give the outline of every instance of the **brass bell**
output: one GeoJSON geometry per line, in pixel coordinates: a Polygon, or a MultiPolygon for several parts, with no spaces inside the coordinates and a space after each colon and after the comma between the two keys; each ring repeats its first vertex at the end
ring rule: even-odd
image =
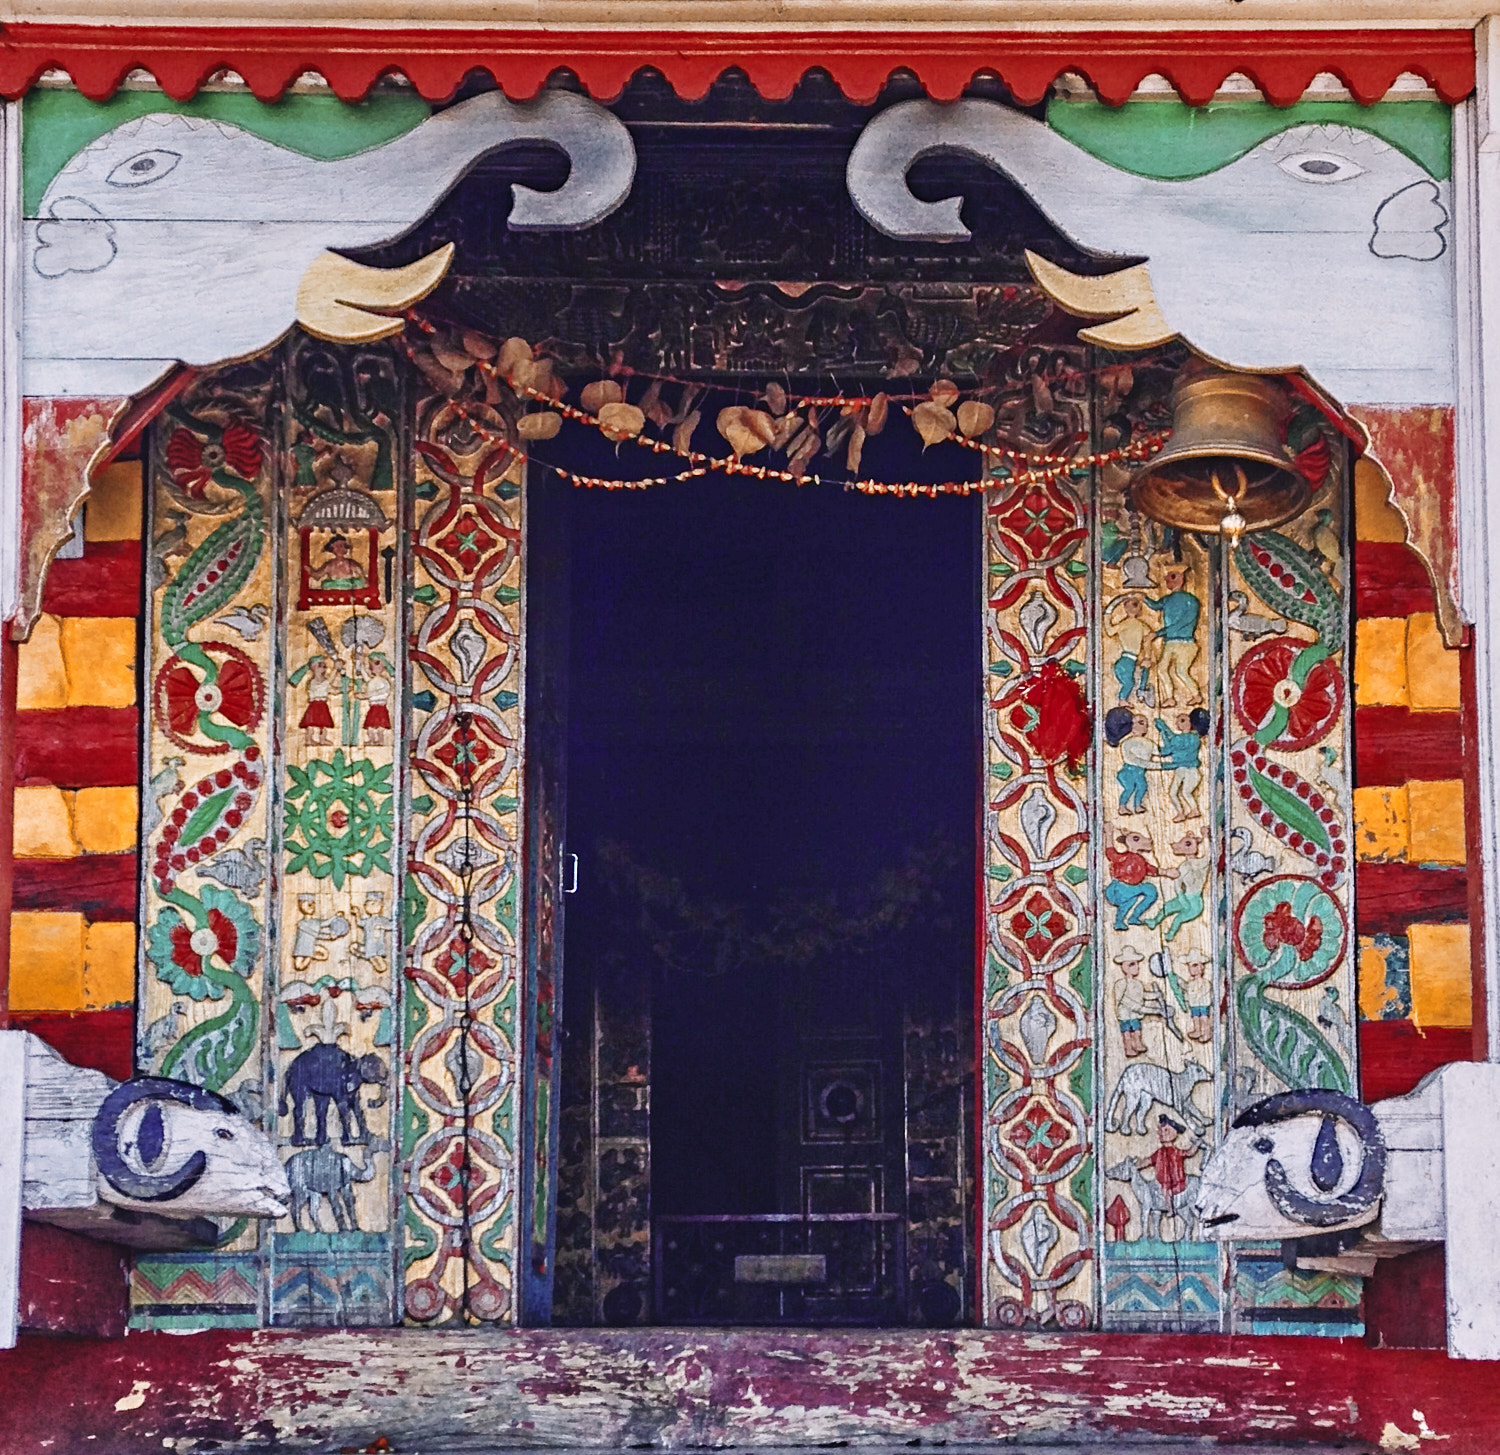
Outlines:
{"type": "Polygon", "coordinates": [[[1309,504],[1313,491],[1285,443],[1285,424],[1292,407],[1287,389],[1270,376],[1220,370],[1194,362],[1182,369],[1173,392],[1173,428],[1167,447],[1138,470],[1130,483],[1134,506],[1149,517],[1186,531],[1224,535],[1233,546],[1241,534],[1275,526],[1295,517],[1309,504]]]}

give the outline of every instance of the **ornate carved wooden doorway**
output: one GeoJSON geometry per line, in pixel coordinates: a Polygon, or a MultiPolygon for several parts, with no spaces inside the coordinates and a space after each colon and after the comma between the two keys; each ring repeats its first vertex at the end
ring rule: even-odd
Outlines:
{"type": "MultiPolygon", "coordinates": [[[[640,493],[566,491],[572,550],[568,852],[579,856],[579,892],[568,899],[555,1318],[568,1323],[949,1323],[970,1307],[972,1000],[979,761],[978,500],[876,500],[825,489],[715,477],[640,493]]],[[[588,430],[550,440],[547,457],[593,471],[588,430]]],[[[952,459],[898,460],[881,461],[901,473],[942,471],[952,459]]]]}

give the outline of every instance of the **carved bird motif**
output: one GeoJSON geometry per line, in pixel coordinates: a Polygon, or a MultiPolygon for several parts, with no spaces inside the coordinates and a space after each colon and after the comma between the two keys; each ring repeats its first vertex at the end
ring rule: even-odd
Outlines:
{"type": "Polygon", "coordinates": [[[237,606],[223,615],[216,618],[217,623],[229,627],[237,632],[246,642],[255,642],[264,630],[268,619],[268,606],[263,603],[255,603],[248,607],[237,606]]]}
{"type": "Polygon", "coordinates": [[[177,1037],[187,1010],[183,1002],[174,1001],[167,1013],[149,1024],[142,1033],[139,1044],[139,1055],[141,1063],[147,1067],[152,1067],[160,1055],[167,1050],[177,1037]]]}
{"type": "Polygon", "coordinates": [[[1227,598],[1229,608],[1226,619],[1231,631],[1249,640],[1254,640],[1261,636],[1286,633],[1288,624],[1285,618],[1255,614],[1248,611],[1249,601],[1247,594],[1242,591],[1230,591],[1227,598]]]}
{"type": "Polygon", "coordinates": [[[247,841],[243,848],[223,850],[207,863],[199,866],[197,870],[199,877],[215,880],[229,888],[253,893],[260,887],[267,871],[264,839],[257,837],[247,841]]]}
{"type": "Polygon", "coordinates": [[[1232,845],[1236,846],[1228,856],[1226,862],[1229,869],[1247,883],[1272,872],[1277,868],[1278,859],[1254,849],[1252,837],[1248,829],[1241,826],[1230,829],[1229,837],[1232,845]]]}

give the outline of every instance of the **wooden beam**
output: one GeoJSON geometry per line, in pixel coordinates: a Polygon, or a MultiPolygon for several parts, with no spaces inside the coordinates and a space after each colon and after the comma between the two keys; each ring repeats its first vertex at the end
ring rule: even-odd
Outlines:
{"type": "Polygon", "coordinates": [[[937,1443],[1088,1442],[1093,1449],[1125,1437],[1321,1446],[1417,1449],[1417,1409],[1444,1455],[1492,1455],[1500,1417],[1500,1384],[1494,1366],[1453,1361],[1438,1351],[1374,1350],[1355,1340],[1288,1337],[1018,1334],[969,1330],[391,1330],[135,1333],[122,1343],[24,1338],[0,1363],[0,1448],[13,1455],[99,1448],[113,1455],[160,1455],[169,1439],[179,1448],[212,1440],[224,1447],[281,1441],[307,1448],[378,1448],[647,1447],[937,1443]],[[1391,1427],[1413,1443],[1391,1443],[1391,1427]]]}

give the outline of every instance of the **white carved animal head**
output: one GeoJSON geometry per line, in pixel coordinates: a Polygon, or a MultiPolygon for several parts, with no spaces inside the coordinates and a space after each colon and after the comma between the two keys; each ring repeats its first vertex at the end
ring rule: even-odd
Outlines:
{"type": "Polygon", "coordinates": [[[1178,180],[1144,178],[1099,160],[1043,123],[999,103],[970,99],[944,105],[924,100],[897,104],[870,121],[851,154],[846,175],[852,198],[870,223],[894,237],[955,242],[969,235],[960,219],[961,197],[922,202],[907,187],[906,172],[923,156],[942,151],[962,153],[1002,171],[1019,185],[1062,234],[1087,253],[1146,262],[1102,277],[1081,277],[1029,255],[1037,280],[1068,311],[1107,320],[1083,331],[1084,339],[1119,348],[1150,347],[1178,335],[1213,360],[1241,369],[1276,371],[1304,368],[1337,398],[1356,404],[1448,404],[1455,398],[1449,186],[1380,138],[1350,125],[1292,127],[1214,172],[1178,180]]]}
{"type": "Polygon", "coordinates": [[[285,1217],[290,1193],[286,1176],[271,1139],[220,1095],[183,1082],[149,1077],[122,1083],[105,1099],[94,1120],[91,1146],[101,1182],[100,1197],[111,1204],[170,1216],[285,1217]]]}
{"type": "Polygon", "coordinates": [[[33,394],[107,397],[138,392],[177,362],[207,366],[267,348],[297,320],[323,336],[349,340],[383,336],[399,327],[399,313],[440,281],[452,255],[447,248],[398,269],[366,269],[332,251],[396,240],[415,226],[481,157],[513,144],[544,143],[565,152],[571,168],[563,185],[547,193],[515,183],[509,225],[514,230],[572,230],[596,222],[622,204],[633,183],[636,150],[624,124],[589,98],[554,90],[522,104],[493,91],[452,106],[392,141],[349,157],[325,161],[290,150],[231,124],[159,113],[127,121],[83,149],[50,181],[24,241],[26,390],[33,394]]]}
{"type": "Polygon", "coordinates": [[[1229,1133],[1204,1166],[1196,1207],[1207,1235],[1217,1240],[1288,1239],[1359,1226],[1373,1221],[1379,1211],[1386,1161],[1385,1143],[1375,1116],[1361,1103],[1338,1093],[1313,1089],[1285,1092],[1254,1103],[1236,1118],[1229,1133]]]}

